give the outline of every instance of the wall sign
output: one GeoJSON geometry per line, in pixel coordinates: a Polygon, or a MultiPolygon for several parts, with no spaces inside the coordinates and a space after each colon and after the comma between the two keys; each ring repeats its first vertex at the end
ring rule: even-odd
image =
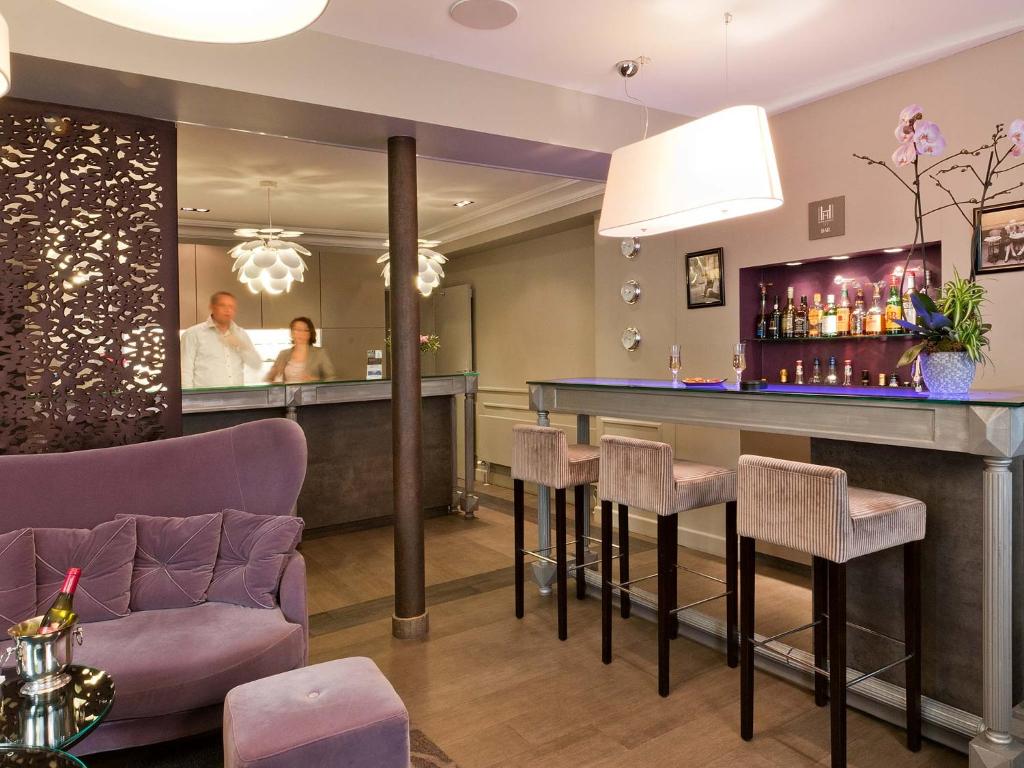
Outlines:
{"type": "Polygon", "coordinates": [[[845,196],[838,196],[809,203],[809,239],[814,240],[845,235],[845,196]]]}

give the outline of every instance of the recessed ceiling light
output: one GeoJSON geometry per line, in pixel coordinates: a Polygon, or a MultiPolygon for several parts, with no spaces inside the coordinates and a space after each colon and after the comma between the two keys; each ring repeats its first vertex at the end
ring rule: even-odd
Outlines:
{"type": "Polygon", "coordinates": [[[453,205],[454,207],[461,208],[474,204],[475,201],[465,199],[457,201],[453,205]]]}
{"type": "Polygon", "coordinates": [[[882,250],[885,253],[899,253],[903,251],[903,249],[901,248],[887,248],[882,250]]]}
{"type": "Polygon", "coordinates": [[[493,30],[505,27],[513,23],[518,18],[518,8],[508,0],[457,0],[449,7],[449,13],[452,19],[458,23],[471,29],[484,30],[493,30]]]}
{"type": "Polygon", "coordinates": [[[184,206],[179,209],[184,212],[191,212],[208,213],[212,209],[201,207],[194,207],[184,206]]]}
{"type": "Polygon", "coordinates": [[[789,262],[786,262],[786,266],[788,266],[793,267],[802,265],[803,262],[799,261],[793,261],[789,262]]]}
{"type": "Polygon", "coordinates": [[[838,256],[833,256],[829,258],[832,260],[840,261],[847,260],[851,257],[848,255],[840,255],[838,256]]]}

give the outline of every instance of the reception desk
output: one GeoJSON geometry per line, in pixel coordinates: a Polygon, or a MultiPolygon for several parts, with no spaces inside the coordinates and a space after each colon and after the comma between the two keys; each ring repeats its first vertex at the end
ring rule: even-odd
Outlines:
{"type": "MultiPolygon", "coordinates": [[[[257,419],[284,416],[301,424],[308,440],[308,465],[306,478],[297,505],[297,511],[306,521],[307,529],[368,526],[390,522],[392,511],[392,433],[390,380],[356,380],[185,390],[182,395],[184,433],[190,435],[257,419]]],[[[423,503],[426,514],[445,514],[456,509],[472,517],[478,503],[474,491],[476,373],[464,373],[422,378],[423,480],[423,503]],[[462,429],[464,486],[459,488],[458,415],[456,397],[464,396],[464,425],[462,429]]]]}
{"type": "MultiPolygon", "coordinates": [[[[927,533],[923,548],[924,650],[924,717],[933,735],[954,734],[971,740],[972,765],[1010,765],[1023,748],[1011,734],[1020,729],[1012,707],[1024,686],[1023,665],[1015,664],[1024,632],[1024,614],[1011,586],[1023,579],[1021,530],[1011,524],[1021,513],[1021,456],[1024,452],[1024,392],[973,392],[964,398],[941,398],[902,389],[770,385],[764,392],[741,392],[733,385],[710,389],[685,388],[661,381],[602,379],[570,379],[529,382],[530,405],[543,425],[551,412],[578,414],[578,442],[589,442],[589,416],[606,416],[810,437],[813,462],[845,468],[852,484],[917,497],[928,504],[927,533]]],[[[850,620],[898,636],[902,633],[902,570],[897,554],[885,552],[851,561],[848,587],[850,620]]],[[[857,686],[862,706],[897,721],[903,704],[902,676],[898,673],[857,686]]],[[[891,651],[869,636],[850,643],[850,667],[873,670],[891,651]]],[[[691,636],[717,642],[724,638],[724,625],[692,609],[678,615],[691,636]]],[[[541,493],[541,531],[549,514],[547,494],[541,493]]],[[[807,654],[793,647],[792,656],[808,661],[807,654]]],[[[766,667],[777,664],[766,655],[757,662],[766,667]]],[[[597,574],[589,571],[586,578],[598,585],[597,574]]]]}

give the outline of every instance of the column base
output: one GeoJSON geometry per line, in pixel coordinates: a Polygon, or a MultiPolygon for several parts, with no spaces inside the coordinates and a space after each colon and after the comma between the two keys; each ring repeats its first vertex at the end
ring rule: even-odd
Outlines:
{"type": "Polygon", "coordinates": [[[427,611],[418,616],[407,618],[393,615],[392,620],[392,634],[394,638],[403,640],[412,639],[423,639],[427,637],[429,633],[429,617],[427,611]]]}
{"type": "Polygon", "coordinates": [[[980,734],[970,741],[969,750],[969,768],[1024,768],[1024,743],[1014,740],[1004,746],[990,741],[984,734],[980,734]]]}
{"type": "Polygon", "coordinates": [[[532,573],[535,581],[539,587],[540,594],[545,595],[550,595],[552,591],[551,585],[554,582],[556,570],[553,564],[538,561],[531,564],[532,573]]]}

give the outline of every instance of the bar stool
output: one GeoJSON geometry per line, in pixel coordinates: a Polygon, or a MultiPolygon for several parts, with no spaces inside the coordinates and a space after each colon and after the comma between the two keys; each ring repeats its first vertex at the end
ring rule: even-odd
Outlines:
{"type": "Polygon", "coordinates": [[[611,640],[612,591],[620,591],[623,618],[629,615],[629,594],[634,584],[657,577],[658,669],[658,691],[663,698],[669,694],[669,641],[678,635],[677,612],[724,597],[727,601],[727,660],[730,668],[738,664],[737,619],[736,472],[727,468],[674,459],[672,447],[668,444],[625,437],[605,436],[601,438],[601,460],[599,487],[602,515],[602,659],[605,664],[612,663],[611,640]],[[722,503],[726,504],[726,576],[724,580],[678,565],[678,513],[722,503]],[[611,531],[613,502],[619,505],[620,537],[628,524],[628,507],[636,507],[657,513],[657,573],[629,581],[628,572],[616,583],[611,580],[611,531]],[[725,585],[726,592],[677,607],[677,568],[725,585]]]}
{"type": "Polygon", "coordinates": [[[514,494],[515,580],[515,607],[517,619],[524,616],[525,556],[556,565],[558,636],[561,641],[567,639],[567,578],[568,572],[566,530],[566,489],[573,486],[575,493],[575,563],[572,569],[576,574],[577,600],[585,597],[584,569],[598,561],[584,562],[586,542],[598,540],[583,535],[587,512],[586,485],[598,481],[600,450],[597,446],[568,444],[565,432],[555,428],[531,425],[514,425],[513,430],[513,452],[512,471],[514,494]],[[528,551],[524,546],[524,487],[526,481],[555,489],[556,534],[554,547],[528,551]],[[553,560],[548,554],[554,548],[557,554],[553,560]]]}
{"type": "Polygon", "coordinates": [[[745,741],[753,738],[754,672],[754,646],[815,675],[815,703],[821,707],[830,702],[832,768],[846,768],[846,689],[905,662],[908,749],[918,752],[921,741],[921,590],[920,561],[921,541],[925,536],[926,505],[917,499],[848,486],[846,473],[842,469],[758,456],[742,456],[739,461],[739,516],[741,591],[741,736],[745,741]],[[812,623],[759,641],[754,638],[755,540],[765,541],[812,555],[812,623]],[[851,559],[897,546],[904,547],[904,577],[905,639],[899,640],[846,621],[846,565],[851,559]],[[847,682],[846,658],[847,625],[905,646],[903,658],[847,682]],[[813,628],[814,665],[798,661],[769,645],[785,636],[813,628]]]}

